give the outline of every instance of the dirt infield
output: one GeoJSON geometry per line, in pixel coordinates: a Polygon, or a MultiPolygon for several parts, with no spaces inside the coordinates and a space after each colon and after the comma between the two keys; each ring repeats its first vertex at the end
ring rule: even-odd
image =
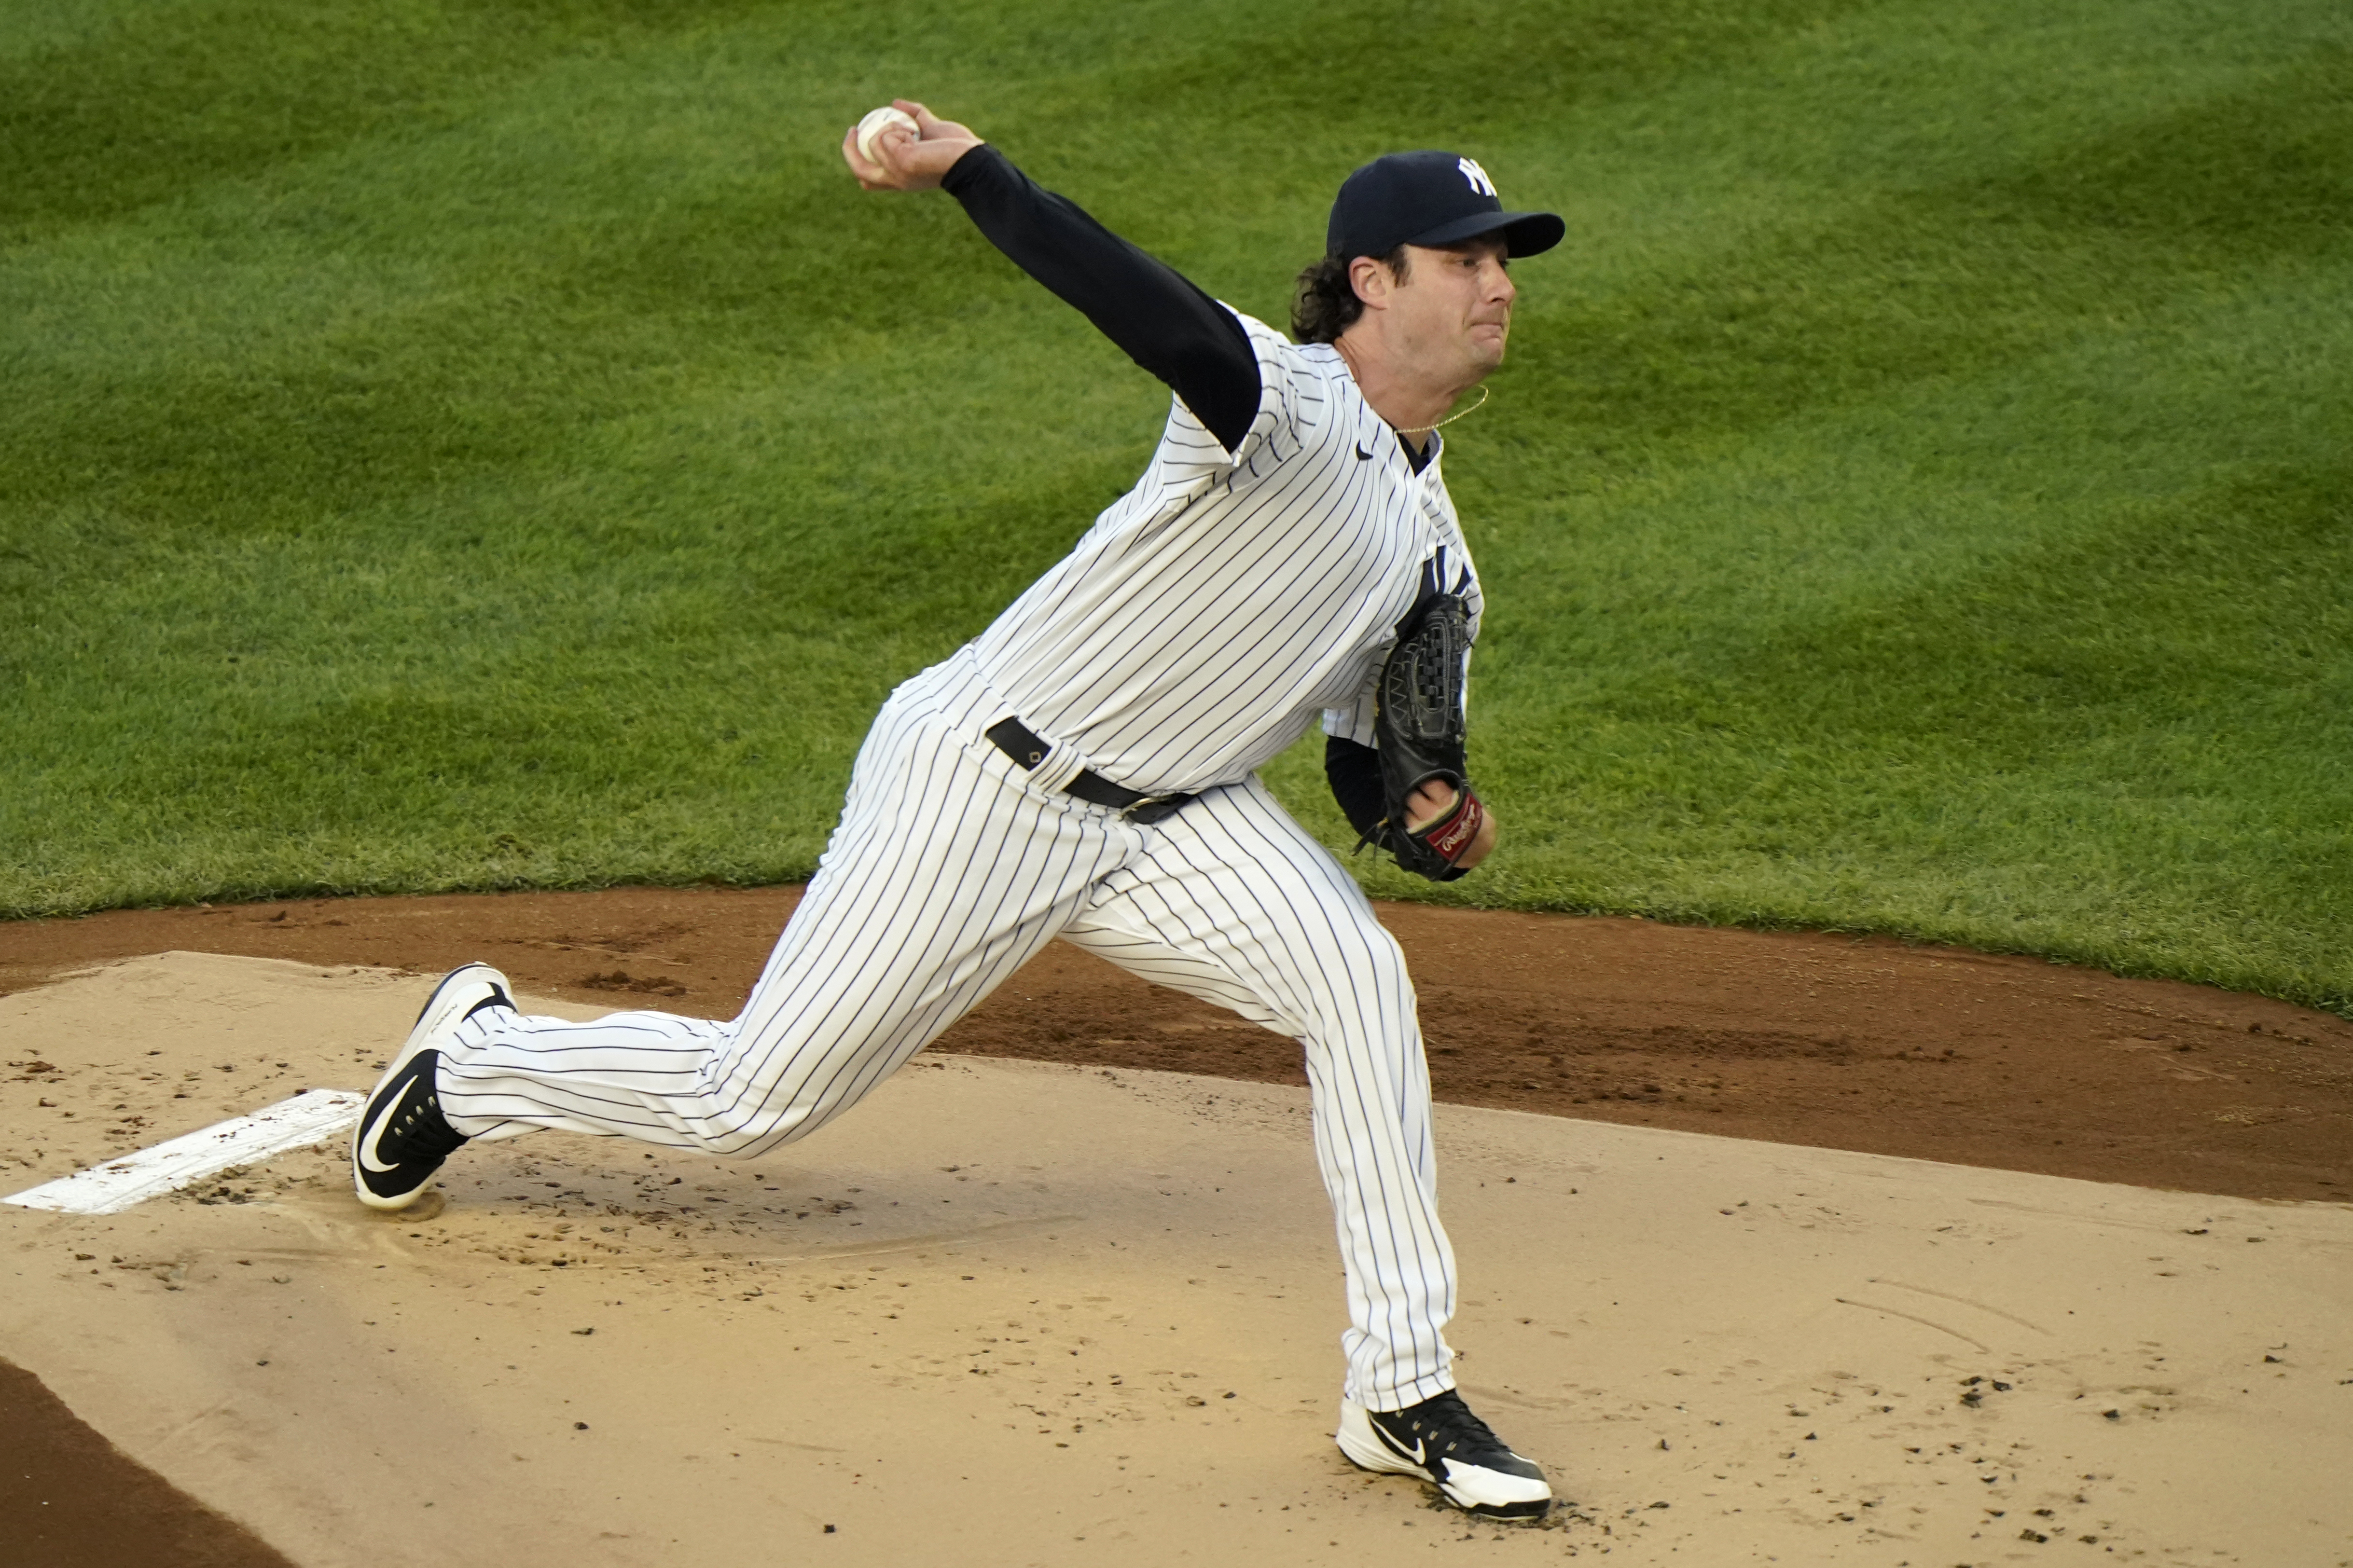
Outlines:
{"type": "MultiPolygon", "coordinates": [[[[90,1450],[94,1432],[198,1517],[153,1528],[311,1568],[441,1568],[494,1558],[504,1568],[668,1568],[754,1558],[865,1568],[946,1561],[980,1568],[1179,1568],[1205,1558],[1349,1568],[1465,1554],[1499,1568],[1608,1554],[1612,1563],[1801,1563],[1858,1568],[2073,1560],[2343,1565],[2353,1537],[2338,1482],[2353,1378],[2353,1205],[2261,1202],[1452,1104],[1435,1108],[1446,1215],[1465,1286],[1448,1327],[1467,1399],[1551,1474],[1562,1501],[1539,1529],[1479,1528],[1408,1481],[1354,1471],[1331,1443],[1344,1296],[1302,1088],[1172,1073],[925,1052],[827,1133],[744,1161],[560,1132],[464,1149],[418,1205],[388,1215],[353,1202],[342,1141],[290,1150],[111,1214],[0,1207],[0,1352],[53,1393],[0,1438],[40,1525],[79,1468],[32,1450],[90,1450]]],[[[49,1180],[310,1087],[364,1083],[434,982],[385,970],[181,952],[126,959],[1,998],[0,1149],[24,1182],[49,1180]]],[[[171,1546],[86,1554],[114,1568],[181,1568],[206,1559],[171,1546]]],[[[576,1018],[603,1007],[523,989],[528,1010],[576,1018]]]]}
{"type": "MultiPolygon", "coordinates": [[[[2252,1198],[2353,1200],[2353,1024],[2259,996],[1879,939],[1675,927],[1641,921],[1388,906],[1381,913],[1405,947],[1419,984],[1436,1095],[1453,1102],[2252,1198]]],[[[671,889],[328,900],[108,912],[85,919],[0,925],[0,994],[105,960],[178,949],[434,973],[475,957],[500,965],[522,987],[582,1002],[724,1016],[735,1011],[799,894],[779,889],[671,889]]],[[[933,1048],[938,1051],[1183,1072],[1278,1083],[1303,1083],[1294,1044],[1056,943],[933,1048]]]]}

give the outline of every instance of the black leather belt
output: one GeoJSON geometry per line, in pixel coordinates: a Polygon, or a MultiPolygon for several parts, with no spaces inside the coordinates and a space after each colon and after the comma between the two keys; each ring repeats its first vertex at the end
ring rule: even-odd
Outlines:
{"type": "MultiPolygon", "coordinates": [[[[1064,787],[1066,792],[1082,800],[1123,812],[1135,822],[1149,824],[1164,819],[1195,797],[1190,794],[1154,796],[1125,788],[1090,770],[1082,770],[1064,787]]],[[[1026,770],[1034,770],[1043,760],[1050,745],[1017,719],[1008,717],[985,731],[986,736],[1013,761],[1026,770]]]]}

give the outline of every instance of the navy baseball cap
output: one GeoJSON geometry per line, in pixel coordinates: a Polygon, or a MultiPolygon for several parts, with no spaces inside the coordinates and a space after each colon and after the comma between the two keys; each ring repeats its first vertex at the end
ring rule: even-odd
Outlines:
{"type": "Polygon", "coordinates": [[[1493,181],[1475,160],[1449,152],[1418,151],[1386,155],[1356,170],[1343,184],[1332,208],[1327,231],[1327,255],[1344,258],[1386,256],[1402,243],[1437,248],[1502,231],[1510,257],[1530,256],[1551,248],[1565,237],[1565,220],[1552,213],[1504,211],[1493,181]]]}

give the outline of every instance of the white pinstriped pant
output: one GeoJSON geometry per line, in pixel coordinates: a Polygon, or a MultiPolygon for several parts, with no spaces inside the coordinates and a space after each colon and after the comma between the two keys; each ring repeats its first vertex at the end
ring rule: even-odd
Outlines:
{"type": "Polygon", "coordinates": [[[723,1022],[634,1011],[584,1023],[486,1011],[464,1026],[442,1057],[440,1102],[458,1131],[493,1139],[551,1127],[745,1157],[808,1134],[853,1104],[1059,935],[1149,980],[1222,1005],[1303,1044],[1318,1164],[1335,1208],[1347,1287],[1346,1394],[1377,1410],[1401,1408],[1454,1386],[1442,1330],[1456,1306],[1453,1254],[1437,1215],[1429,1089],[1412,985],[1398,946],[1337,860],[1293,821],[1256,778],[1209,791],[1149,826],[1037,784],[981,733],[1007,711],[996,705],[967,651],[912,679],[889,699],[859,754],[844,813],[815,876],[738,1018],[723,1022]]]}

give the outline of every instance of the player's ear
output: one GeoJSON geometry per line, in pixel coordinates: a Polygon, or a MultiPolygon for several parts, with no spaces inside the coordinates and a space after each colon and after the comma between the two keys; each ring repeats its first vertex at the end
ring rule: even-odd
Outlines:
{"type": "Polygon", "coordinates": [[[1384,309],[1396,281],[1386,266],[1378,258],[1359,256],[1352,260],[1349,270],[1351,286],[1357,298],[1368,308],[1384,309]]]}

